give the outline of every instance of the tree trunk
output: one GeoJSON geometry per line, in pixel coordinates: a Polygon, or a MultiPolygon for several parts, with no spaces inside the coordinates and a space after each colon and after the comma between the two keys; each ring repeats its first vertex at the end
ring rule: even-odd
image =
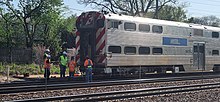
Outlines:
{"type": "Polygon", "coordinates": [[[156,0],[156,9],[154,14],[154,18],[157,19],[158,19],[158,14],[159,6],[158,2],[159,4],[159,0],[156,0]]]}

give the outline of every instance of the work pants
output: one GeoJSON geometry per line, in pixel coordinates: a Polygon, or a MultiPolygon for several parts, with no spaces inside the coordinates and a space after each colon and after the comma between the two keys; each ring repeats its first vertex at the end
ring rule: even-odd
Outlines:
{"type": "Polygon", "coordinates": [[[61,65],[60,66],[60,77],[65,77],[66,67],[67,66],[61,65]]]}
{"type": "Polygon", "coordinates": [[[45,68],[44,74],[44,78],[45,78],[49,79],[50,73],[50,68],[45,68]]]}
{"type": "Polygon", "coordinates": [[[92,82],[92,68],[87,68],[86,71],[86,82],[92,82]]]}
{"type": "Polygon", "coordinates": [[[69,77],[74,77],[74,72],[69,72],[69,77]]]}

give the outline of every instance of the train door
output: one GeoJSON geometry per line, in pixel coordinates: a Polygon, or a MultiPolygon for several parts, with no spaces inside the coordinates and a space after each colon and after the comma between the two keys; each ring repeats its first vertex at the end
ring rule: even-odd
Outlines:
{"type": "Polygon", "coordinates": [[[205,70],[205,43],[203,42],[196,42],[198,43],[194,43],[193,46],[193,65],[196,71],[197,70],[205,70]]]}
{"type": "Polygon", "coordinates": [[[90,56],[88,57],[91,58],[93,61],[95,57],[95,48],[96,50],[95,46],[96,48],[95,40],[96,36],[95,35],[95,30],[93,29],[89,30],[91,29],[85,29],[81,31],[81,35],[80,46],[81,44],[80,49],[80,56],[81,54],[80,58],[80,62],[84,62],[86,56],[90,56]]]}

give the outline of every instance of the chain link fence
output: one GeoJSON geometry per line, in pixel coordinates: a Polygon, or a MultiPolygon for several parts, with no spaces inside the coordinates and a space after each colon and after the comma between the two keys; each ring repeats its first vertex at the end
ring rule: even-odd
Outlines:
{"type": "Polygon", "coordinates": [[[28,64],[32,63],[32,51],[31,49],[17,48],[10,48],[12,49],[8,48],[0,48],[0,62],[6,62],[10,63],[8,62],[15,63],[24,64],[28,64]]]}

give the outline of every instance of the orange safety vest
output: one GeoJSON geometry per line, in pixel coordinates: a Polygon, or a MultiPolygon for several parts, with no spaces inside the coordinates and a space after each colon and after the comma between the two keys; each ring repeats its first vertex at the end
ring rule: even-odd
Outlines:
{"type": "Polygon", "coordinates": [[[86,59],[84,63],[84,66],[87,68],[93,66],[93,64],[92,60],[88,59],[86,59]],[[89,61],[88,62],[88,60],[89,60],[89,61]]]}
{"type": "Polygon", "coordinates": [[[49,59],[45,59],[44,62],[44,68],[50,68],[50,63],[49,59]]]}
{"type": "Polygon", "coordinates": [[[74,72],[74,70],[76,66],[76,62],[74,61],[70,61],[69,64],[69,72],[74,72]]]}

